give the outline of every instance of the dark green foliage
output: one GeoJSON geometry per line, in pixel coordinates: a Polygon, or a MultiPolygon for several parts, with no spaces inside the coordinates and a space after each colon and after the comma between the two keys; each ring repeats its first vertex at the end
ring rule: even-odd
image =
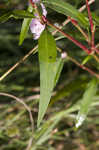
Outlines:
{"type": "MultiPolygon", "coordinates": [[[[42,57],[38,58],[38,53],[32,55],[18,67],[5,78],[0,82],[0,92],[7,93],[14,95],[20,98],[31,108],[34,121],[34,130],[32,134],[32,131],[30,117],[28,112],[25,107],[14,99],[6,96],[0,96],[0,150],[25,150],[30,142],[32,136],[33,138],[32,145],[29,150],[73,150],[87,149],[92,150],[98,150],[99,148],[98,140],[99,122],[99,80],[94,77],[86,71],[83,70],[77,66],[73,63],[67,58],[64,60],[60,59],[61,53],[58,51],[56,55],[56,49],[55,42],[51,35],[48,31],[52,32],[52,28],[48,27],[48,30],[45,30],[52,39],[53,42],[49,45],[49,50],[53,45],[54,52],[46,53],[44,51],[39,55],[46,55],[46,59],[42,57]],[[42,74],[43,78],[42,83],[46,83],[51,85],[50,91],[49,97],[51,97],[51,101],[47,103],[48,108],[39,128],[37,130],[37,122],[38,114],[39,110],[38,105],[40,93],[40,68],[41,66],[42,74]],[[77,118],[78,112],[85,113],[86,117],[80,128],[75,129],[76,120],[77,118]],[[49,61],[49,54],[54,55],[53,61],[49,61]],[[50,80],[45,81],[48,77],[50,80]],[[52,92],[52,98],[50,94],[51,94],[52,92]],[[53,72],[53,68],[55,69],[53,72]],[[52,85],[50,84],[52,81],[52,85]],[[43,58],[43,65],[42,63],[43,58]]],[[[24,18],[25,21],[12,18],[9,19],[12,10],[18,10],[22,8],[21,10],[27,10],[28,5],[26,0],[0,0],[0,16],[5,14],[1,19],[4,23],[0,23],[0,77],[34,47],[37,45],[37,41],[33,40],[31,35],[28,31],[31,18],[24,18]],[[20,44],[23,46],[18,46],[19,40],[19,33],[20,35],[20,44]],[[7,7],[10,11],[3,12],[7,7]],[[23,29],[21,27],[23,21],[23,29]]],[[[58,38],[56,42],[57,47],[62,48],[62,50],[67,52],[69,56],[73,57],[81,63],[84,64],[99,74],[99,64],[94,60],[92,56],[88,57],[83,51],[62,36],[58,32],[55,36],[55,39],[58,38]]],[[[96,0],[94,5],[92,4],[91,8],[93,12],[92,15],[96,25],[95,43],[99,44],[99,31],[98,27],[99,21],[99,10],[99,0],[96,0]]],[[[88,47],[83,37],[73,25],[69,24],[62,29],[67,33],[68,33],[74,37],[79,41],[88,47]]],[[[60,24],[65,19],[64,15],[60,14],[49,8],[48,9],[48,19],[55,23],[59,20],[60,24]]],[[[63,0],[72,5],[74,10],[81,7],[85,2],[84,0],[72,0],[74,1],[67,0],[63,0]]],[[[50,88],[47,85],[43,92],[50,88]]],[[[87,16],[87,11],[85,11],[84,16],[87,16]]],[[[26,16],[21,16],[22,19],[26,16]]],[[[45,103],[42,104],[43,108],[45,103]]],[[[48,98],[48,92],[47,95],[48,98]]]]}

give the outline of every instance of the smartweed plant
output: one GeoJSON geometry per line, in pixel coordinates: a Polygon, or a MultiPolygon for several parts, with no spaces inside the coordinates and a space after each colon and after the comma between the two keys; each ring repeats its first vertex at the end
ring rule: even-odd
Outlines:
{"type": "MultiPolygon", "coordinates": [[[[75,128],[79,128],[87,117],[90,107],[97,104],[92,102],[97,92],[99,77],[98,69],[92,69],[87,64],[91,59],[94,60],[97,66],[99,65],[99,44],[95,42],[95,37],[96,29],[99,19],[95,14],[90,12],[90,5],[96,2],[93,0],[85,0],[85,4],[78,11],[74,6],[67,2],[63,0],[30,0],[26,2],[29,5],[27,10],[19,10],[15,9],[13,10],[3,11],[0,17],[0,21],[1,23],[6,21],[12,17],[16,19],[24,19],[23,21],[19,39],[19,45],[22,45],[29,29],[30,29],[32,36],[34,41],[37,40],[38,44],[27,54],[11,68],[5,73],[0,77],[0,81],[4,80],[11,72],[23,62],[31,55],[38,53],[39,64],[40,68],[40,92],[39,109],[38,113],[37,126],[39,134],[35,136],[36,141],[36,145],[30,150],[36,149],[38,145],[40,145],[51,137],[51,132],[56,125],[64,116],[77,111],[77,115],[74,114],[75,122],[75,128]],[[91,79],[91,81],[87,82],[86,89],[80,102],[75,104],[60,112],[55,114],[52,118],[48,120],[43,124],[44,115],[46,114],[47,108],[52,106],[52,104],[57,103],[57,95],[56,97],[56,101],[53,97],[51,100],[52,93],[54,88],[61,77],[61,73],[64,65],[67,61],[69,61],[76,65],[86,72],[87,72],[91,79]],[[82,51],[84,57],[82,62],[76,59],[72,56],[70,54],[67,50],[64,50],[58,46],[57,41],[61,39],[66,39],[70,41],[78,48],[80,52],[82,51]],[[48,14],[50,10],[66,16],[66,19],[61,25],[57,24],[50,19],[49,20],[48,14]],[[84,42],[81,42],[72,35],[72,30],[70,35],[66,29],[64,32],[64,27],[69,23],[78,31],[84,42]],[[87,13],[82,13],[84,9],[87,9],[87,13]],[[44,130],[41,132],[42,128],[44,130]]],[[[0,95],[7,96],[15,99],[23,104],[30,114],[30,118],[32,123],[32,133],[34,129],[33,120],[31,111],[23,101],[13,96],[6,94],[0,93],[0,95]]],[[[77,83],[80,89],[85,82],[84,80],[82,84],[77,81],[75,84],[75,89],[77,83]]],[[[31,138],[29,144],[33,142],[31,138]]],[[[76,58],[76,52],[75,55],[76,58]]],[[[73,50],[68,50],[73,51],[73,50]]],[[[71,87],[72,89],[72,84],[71,87]]],[[[61,93],[60,96],[61,98],[61,93]]]]}

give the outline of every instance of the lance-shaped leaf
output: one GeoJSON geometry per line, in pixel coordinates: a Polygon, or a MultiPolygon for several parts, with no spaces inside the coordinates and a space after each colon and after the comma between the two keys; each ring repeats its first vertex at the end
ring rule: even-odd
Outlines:
{"type": "Polygon", "coordinates": [[[33,18],[34,17],[33,13],[28,12],[30,11],[20,10],[13,10],[11,15],[16,18],[33,18]]]}
{"type": "Polygon", "coordinates": [[[89,25],[88,21],[84,15],[78,11],[78,10],[68,3],[63,1],[64,0],[43,0],[43,3],[48,7],[58,12],[67,16],[69,16],[73,18],[79,22],[83,27],[88,27],[89,25]]]}
{"type": "Polygon", "coordinates": [[[57,53],[56,48],[56,43],[53,37],[50,32],[46,29],[45,29],[41,35],[39,41],[39,61],[41,62],[52,63],[56,62],[57,53]]]}
{"type": "Polygon", "coordinates": [[[38,119],[37,126],[39,126],[46,111],[49,103],[50,101],[51,96],[53,88],[56,83],[58,77],[57,76],[56,78],[58,71],[60,75],[60,72],[58,68],[60,68],[60,63],[62,62],[60,58],[58,59],[56,59],[57,53],[56,49],[56,45],[55,41],[53,37],[49,31],[45,29],[41,35],[39,41],[39,47],[38,45],[39,51],[39,55],[40,71],[40,97],[39,108],[38,119]]]}
{"type": "Polygon", "coordinates": [[[76,121],[77,119],[76,128],[77,128],[82,125],[83,122],[86,118],[89,110],[93,101],[93,97],[95,96],[97,88],[97,83],[96,79],[93,79],[88,85],[88,86],[83,96],[83,100],[82,98],[81,103],[80,109],[78,113],[77,117],[76,121]]]}
{"type": "MultiPolygon", "coordinates": [[[[31,23],[32,18],[25,18],[23,21],[20,34],[19,40],[19,44],[20,46],[23,42],[26,36],[29,29],[30,21],[31,23]]],[[[30,5],[28,9],[29,12],[32,12],[33,9],[31,5],[30,5]]]]}
{"type": "Polygon", "coordinates": [[[12,17],[16,19],[20,19],[29,18],[33,18],[34,17],[33,13],[27,12],[29,11],[21,10],[3,10],[3,11],[0,15],[0,22],[2,23],[6,21],[10,18],[12,17]]]}

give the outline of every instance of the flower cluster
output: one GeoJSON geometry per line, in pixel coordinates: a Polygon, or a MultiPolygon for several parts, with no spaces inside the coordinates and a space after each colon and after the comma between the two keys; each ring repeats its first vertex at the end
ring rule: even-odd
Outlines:
{"type": "MultiPolygon", "coordinates": [[[[34,39],[37,40],[40,36],[42,32],[45,28],[45,24],[42,24],[40,21],[40,19],[37,13],[33,14],[37,17],[33,19],[32,20],[30,24],[30,29],[34,36],[34,39]]],[[[46,18],[47,13],[46,9],[44,5],[44,4],[41,3],[40,2],[40,0],[32,0],[34,3],[40,3],[40,4],[42,9],[42,13],[44,17],[45,16],[46,18]]]]}

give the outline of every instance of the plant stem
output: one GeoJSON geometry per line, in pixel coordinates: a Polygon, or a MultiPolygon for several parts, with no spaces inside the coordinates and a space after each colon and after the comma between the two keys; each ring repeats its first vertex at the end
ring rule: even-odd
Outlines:
{"type": "Polygon", "coordinates": [[[42,17],[43,21],[47,23],[47,25],[48,25],[56,29],[67,38],[75,44],[82,49],[88,54],[90,54],[91,51],[86,47],[76,40],[71,36],[66,33],[64,33],[61,29],[56,26],[52,24],[43,16],[42,17]]]}
{"type": "MultiPolygon", "coordinates": [[[[67,52],[63,52],[66,53],[65,58],[63,58],[67,60],[68,59],[72,62],[78,66],[82,69],[88,72],[92,75],[96,77],[97,78],[99,78],[99,74],[96,73],[87,67],[81,64],[75,59],[68,55],[67,52]]],[[[59,51],[63,51],[59,48],[58,49],[59,51]]],[[[94,55],[94,57],[98,57],[96,56],[94,55]]]]}
{"type": "Polygon", "coordinates": [[[99,63],[99,59],[94,53],[93,56],[98,63],[99,63]]]}
{"type": "Polygon", "coordinates": [[[36,7],[35,3],[31,0],[29,0],[29,1],[33,8],[37,8],[36,7]]]}
{"type": "Polygon", "coordinates": [[[9,97],[16,100],[18,102],[22,104],[29,113],[31,125],[32,132],[33,134],[34,128],[34,121],[32,116],[32,112],[29,106],[21,99],[11,94],[7,93],[0,92],[0,96],[4,96],[9,97]]]}
{"type": "Polygon", "coordinates": [[[35,10],[36,13],[40,19],[41,21],[41,16],[39,12],[36,4],[31,0],[29,0],[30,3],[35,10]]]}
{"type": "Polygon", "coordinates": [[[88,36],[79,25],[77,21],[73,19],[72,20],[70,16],[69,18],[71,22],[81,33],[85,38],[89,45],[90,45],[90,40],[88,36]]]}
{"type": "MultiPolygon", "coordinates": [[[[61,29],[63,29],[61,28],[70,22],[70,19],[69,18],[67,19],[63,22],[61,27],[58,27],[61,29]]],[[[84,5],[80,8],[79,7],[78,11],[81,12],[86,8],[86,4],[84,5]]],[[[91,0],[87,3],[90,5],[94,2],[95,2],[95,0],[91,0]]],[[[54,35],[57,33],[57,30],[56,30],[51,33],[54,35]]]]}
{"type": "Polygon", "coordinates": [[[86,4],[88,12],[88,14],[90,25],[92,36],[91,42],[92,50],[95,50],[93,49],[94,45],[94,38],[95,30],[95,26],[94,26],[91,14],[90,9],[88,2],[88,0],[86,0],[86,4]]]}
{"type": "Polygon", "coordinates": [[[78,61],[73,58],[68,56],[69,59],[78,66],[82,69],[87,71],[92,75],[98,78],[99,78],[99,74],[96,73],[90,69],[85,66],[80,64],[78,61]]]}
{"type": "Polygon", "coordinates": [[[29,51],[28,54],[27,54],[21,59],[13,66],[6,72],[0,77],[0,81],[1,81],[9,74],[16,68],[23,62],[32,54],[35,54],[36,50],[38,46],[36,46],[36,47],[29,51]]]}
{"type": "Polygon", "coordinates": [[[99,53],[99,49],[97,49],[97,47],[92,48],[95,50],[98,55],[99,53]]]}

